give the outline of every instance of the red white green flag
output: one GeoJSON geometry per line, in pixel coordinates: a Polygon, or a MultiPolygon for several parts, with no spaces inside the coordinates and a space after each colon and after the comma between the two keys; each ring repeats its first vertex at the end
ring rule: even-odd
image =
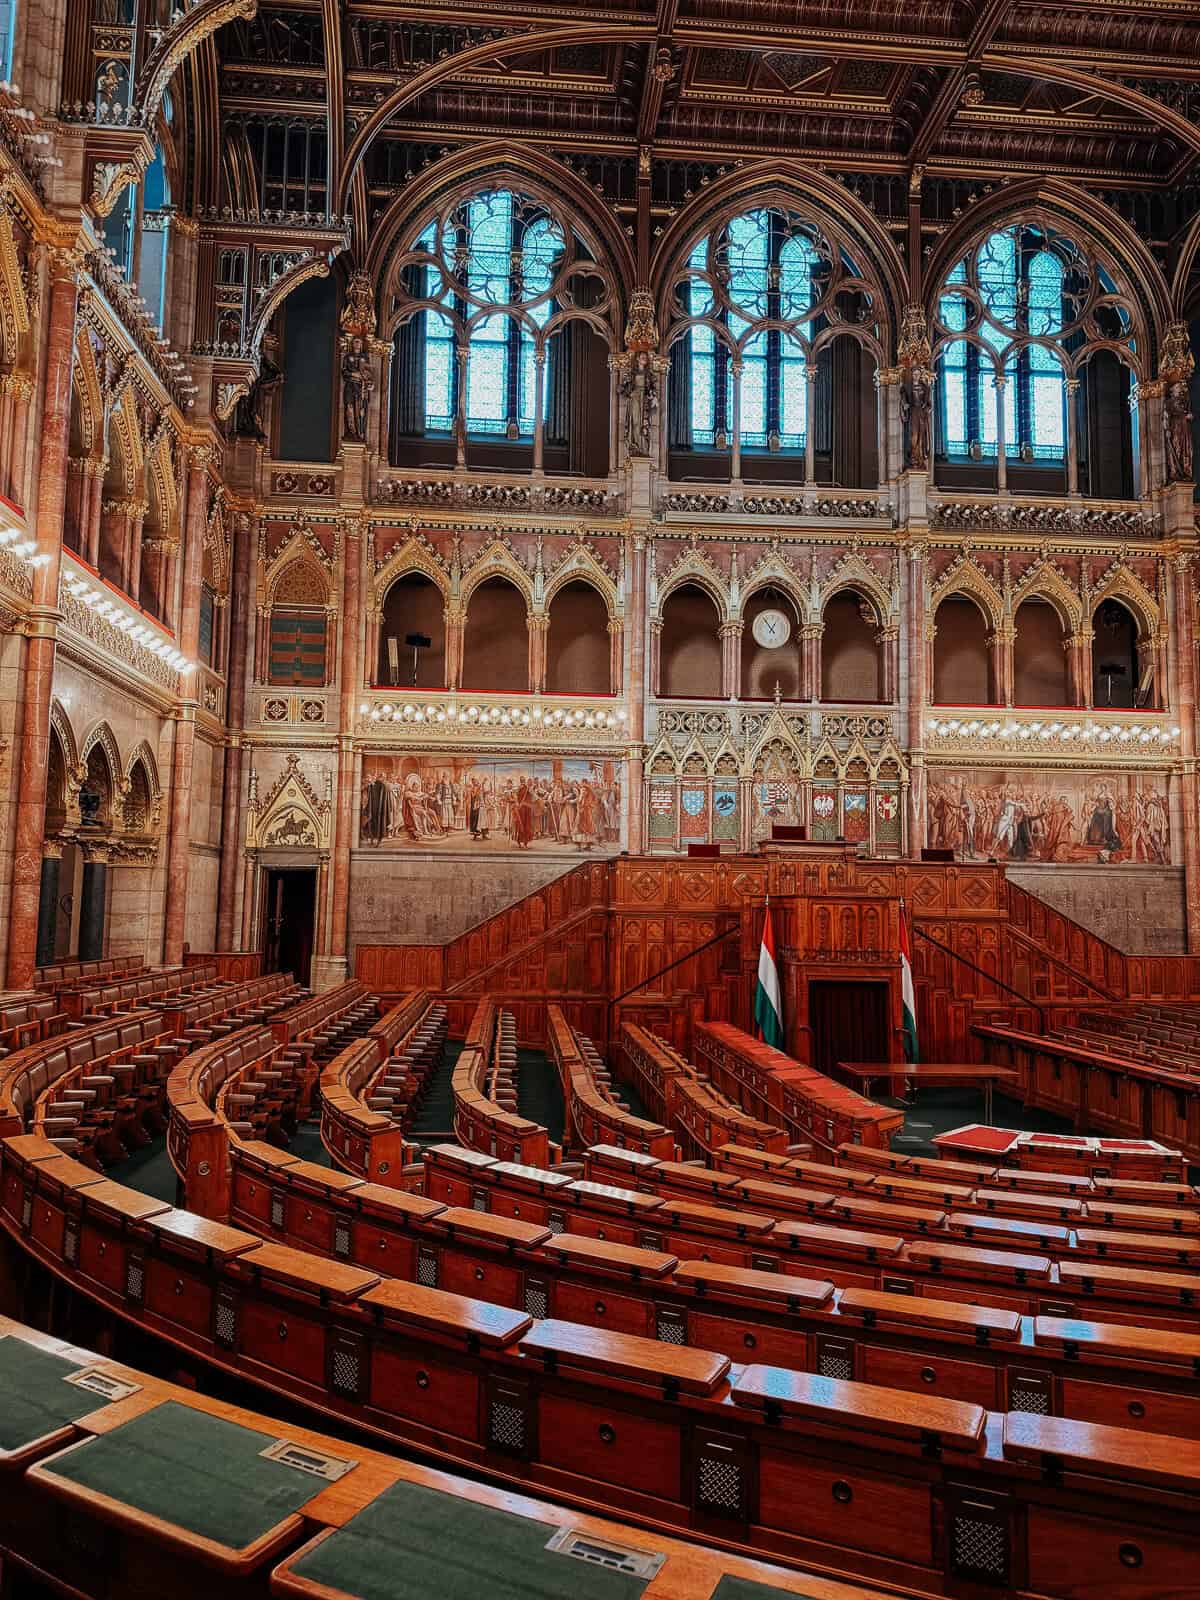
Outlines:
{"type": "Polygon", "coordinates": [[[917,1062],[919,1058],[915,993],[911,957],[911,940],[907,913],[902,899],[900,906],[899,937],[900,941],[902,1013],[905,1055],[908,1062],[917,1062]]]}
{"type": "Polygon", "coordinates": [[[754,1006],[755,1031],[757,1036],[770,1046],[782,1050],[784,1046],[784,1033],[779,975],[777,966],[771,913],[768,898],[765,911],[759,958],[754,1006]]]}

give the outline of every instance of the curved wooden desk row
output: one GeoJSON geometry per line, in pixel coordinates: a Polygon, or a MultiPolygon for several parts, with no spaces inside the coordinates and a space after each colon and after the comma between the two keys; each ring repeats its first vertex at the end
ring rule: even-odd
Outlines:
{"type": "Polygon", "coordinates": [[[1051,1035],[1037,1035],[997,1026],[976,1024],[971,1031],[984,1042],[987,1060],[1013,1068],[1020,1076],[1020,1096],[1025,1103],[1054,1111],[1100,1133],[1129,1138],[1150,1138],[1178,1148],[1189,1161],[1200,1161],[1200,1076],[1136,1061],[1120,1054],[1120,1042],[1090,1046],[1051,1035]]]}
{"type": "Polygon", "coordinates": [[[664,1040],[637,1025],[623,1025],[618,1052],[643,1101],[672,1129],[685,1156],[707,1158],[721,1145],[733,1141],[781,1153],[787,1146],[787,1137],[780,1127],[750,1116],[712,1085],[701,1080],[696,1068],[664,1040]]]}
{"type": "Polygon", "coordinates": [[[216,964],[202,964],[143,972],[126,978],[73,987],[63,992],[60,997],[64,1009],[73,1019],[89,1018],[134,1008],[168,1004],[175,1000],[191,998],[219,983],[216,964]]]}
{"type": "Polygon", "coordinates": [[[413,1594],[433,1594],[447,1562],[447,1537],[454,1537],[454,1564],[475,1594],[487,1595],[499,1580],[568,1588],[604,1581],[591,1563],[613,1564],[612,1600],[732,1600],[792,1595],[811,1600],[886,1600],[880,1590],[818,1577],[679,1541],[424,1467],[183,1389],[117,1362],[0,1317],[0,1380],[8,1384],[33,1374],[45,1392],[48,1415],[12,1418],[0,1449],[6,1491],[0,1502],[0,1553],[5,1565],[63,1593],[104,1594],[111,1600],[169,1594],[179,1598],[273,1594],[311,1600],[334,1595],[363,1600],[378,1593],[380,1567],[394,1580],[402,1573],[413,1594]],[[645,1561],[645,1588],[620,1575],[640,1560],[645,1561]],[[167,1451],[177,1471],[156,1471],[167,1451]]]}
{"type": "Polygon", "coordinates": [[[378,1000],[360,981],[352,980],[332,989],[299,1001],[273,1018],[272,1025],[281,1041],[292,1042],[304,1035],[314,1041],[319,1052],[338,1043],[337,1032],[361,1028],[368,1016],[378,1014],[378,1000]]]}
{"type": "Polygon", "coordinates": [[[14,1053],[0,1064],[0,1133],[24,1132],[38,1102],[69,1078],[86,1070],[102,1073],[142,1048],[155,1049],[171,1035],[168,1024],[161,1012],[135,1013],[119,1021],[106,1019],[39,1042],[14,1053]]]}
{"type": "Polygon", "coordinates": [[[558,1007],[550,1004],[546,1010],[548,1051],[558,1074],[564,1102],[564,1144],[569,1150],[601,1142],[619,1143],[657,1157],[671,1158],[676,1154],[675,1136],[668,1127],[635,1116],[613,1098],[598,1075],[596,1065],[558,1007]]]}
{"type": "Polygon", "coordinates": [[[459,1151],[461,1182],[445,1175],[455,1163],[442,1159],[425,1196],[387,1190],[253,1143],[235,1147],[231,1221],[258,1235],[402,1279],[585,1325],[817,1373],[978,1403],[990,1408],[1039,1411],[1200,1438],[1200,1329],[1182,1333],[974,1306],[949,1298],[918,1297],[855,1287],[838,1289],[828,1278],[803,1275],[786,1263],[778,1271],[727,1265],[719,1248],[630,1246],[583,1233],[554,1233],[537,1211],[571,1201],[569,1177],[510,1165],[505,1177],[524,1194],[501,1210],[475,1210],[482,1191],[468,1181],[483,1156],[459,1151]]]}
{"type": "Polygon", "coordinates": [[[189,1004],[184,1010],[164,1009],[126,1013],[87,1025],[8,1059],[0,1068],[0,1118],[11,1115],[13,1128],[33,1122],[67,1151],[92,1164],[120,1161],[164,1126],[162,1102],[168,1074],[180,1055],[193,1043],[235,1030],[249,1017],[264,1017],[286,1000],[295,987],[285,975],[272,975],[271,979],[220,990],[189,1004]]]}
{"type": "Polygon", "coordinates": [[[717,1087],[769,1123],[784,1129],[790,1141],[810,1140],[826,1153],[832,1153],[840,1144],[849,1143],[865,1147],[887,1148],[891,1137],[903,1124],[903,1111],[879,1105],[850,1088],[758,1040],[742,1030],[722,1022],[698,1022],[693,1025],[692,1048],[696,1061],[717,1087]]]}
{"type": "Polygon", "coordinates": [[[94,981],[106,977],[122,977],[144,970],[144,960],[125,957],[116,957],[85,961],[69,961],[38,968],[35,973],[34,986],[39,989],[56,988],[69,984],[94,981]]]}
{"type": "Polygon", "coordinates": [[[167,1082],[168,1154],[183,1186],[189,1207],[205,1217],[227,1216],[230,1200],[230,1141],[271,1135],[283,1142],[298,1122],[309,1114],[323,1053],[336,1047],[345,1032],[364,1023],[375,1003],[360,984],[350,983],[317,998],[332,1003],[316,1007],[309,1000],[189,1053],[174,1067],[167,1082]]]}
{"type": "Polygon", "coordinates": [[[507,1109],[486,1092],[497,1036],[499,1012],[495,1002],[486,998],[476,1007],[452,1076],[454,1134],[461,1145],[507,1160],[542,1166],[549,1164],[551,1153],[549,1135],[544,1127],[507,1109]]]}
{"type": "Polygon", "coordinates": [[[362,1037],[346,1047],[324,1068],[320,1081],[321,1138],[330,1155],[346,1170],[373,1181],[390,1179],[401,1170],[405,1157],[402,1117],[396,1117],[394,1101],[387,1110],[374,1109],[368,1101],[381,1098],[372,1092],[393,1060],[399,1067],[432,1019],[437,1027],[436,1012],[440,1011],[444,1039],[444,1007],[435,1006],[428,991],[420,990],[401,997],[362,1037]]]}
{"type": "MultiPolygon", "coordinates": [[[[1200,1324],[1200,1274],[1070,1254],[995,1249],[947,1235],[905,1240],[902,1236],[789,1218],[636,1191],[614,1170],[607,1182],[581,1181],[553,1171],[536,1173],[546,1195],[533,1192],[519,1167],[451,1146],[434,1146],[425,1150],[425,1193],[447,1203],[516,1216],[558,1232],[591,1237],[626,1246],[665,1251],[685,1259],[701,1257],[730,1266],[817,1276],[840,1285],[949,1299],[1032,1314],[1087,1316],[1194,1332],[1200,1324]]],[[[589,1153],[597,1173],[610,1153],[598,1147],[589,1153]]],[[[635,1153],[612,1150],[610,1156],[624,1160],[635,1153]]]]}
{"type": "Polygon", "coordinates": [[[528,1315],[377,1275],[211,1224],[110,1184],[38,1141],[24,1137],[3,1144],[3,1226],[33,1255],[111,1311],[217,1366],[357,1425],[560,1498],[710,1537],[732,1546],[933,1594],[962,1593],[969,1582],[999,1583],[1048,1600],[1186,1595],[1200,1567],[1200,1445],[1190,1441],[972,1405],[758,1365],[734,1369],[725,1356],[528,1315]]]}
{"type": "Polygon", "coordinates": [[[36,994],[5,1004],[0,1010],[0,1059],[15,1051],[61,1033],[68,1024],[70,1014],[54,995],[36,994]]]}
{"type": "MultiPolygon", "coordinates": [[[[1092,1163],[1071,1163],[1058,1146],[1052,1155],[1035,1157],[1046,1166],[995,1165],[993,1160],[972,1162],[906,1154],[902,1151],[869,1149],[843,1144],[836,1154],[836,1162],[848,1169],[872,1169],[909,1177],[931,1177],[948,1181],[1013,1187],[1029,1192],[1056,1193],[1087,1196],[1094,1193],[1117,1201],[1170,1207],[1198,1203],[1200,1192],[1181,1177],[1158,1180],[1116,1177],[1089,1170],[1092,1163]],[[1076,1164],[1080,1170],[1055,1170],[1076,1164]]],[[[1022,1155],[1019,1135],[1015,1135],[1016,1147],[1005,1154],[1005,1162],[1022,1155]]],[[[1104,1158],[1106,1162],[1112,1159],[1111,1151],[1104,1158]]]]}

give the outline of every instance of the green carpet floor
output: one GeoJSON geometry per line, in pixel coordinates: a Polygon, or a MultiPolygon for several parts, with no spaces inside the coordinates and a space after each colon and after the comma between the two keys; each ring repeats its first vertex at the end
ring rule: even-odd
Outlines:
{"type": "MultiPolygon", "coordinates": [[[[904,1125],[892,1139],[892,1147],[916,1155],[938,1155],[933,1141],[937,1136],[961,1125],[985,1121],[985,1103],[982,1091],[966,1088],[922,1089],[905,1108],[904,1125]]],[[[998,1093],[994,1097],[993,1118],[995,1125],[1032,1132],[1070,1132],[1072,1126],[1066,1119],[1036,1108],[1027,1108],[1018,1101],[998,1093]]],[[[877,1096],[882,1104],[901,1106],[900,1101],[877,1096]]]]}
{"type": "Polygon", "coordinates": [[[517,1085],[519,1114],[547,1128],[551,1141],[561,1145],[564,1123],[564,1108],[561,1087],[556,1068],[543,1052],[529,1049],[518,1049],[517,1085]]]}
{"type": "Polygon", "coordinates": [[[443,1048],[442,1057],[430,1077],[425,1095],[407,1132],[407,1137],[419,1143],[439,1142],[453,1138],[453,1107],[451,1084],[454,1067],[462,1050],[462,1042],[447,1040],[443,1048]]]}
{"type": "Polygon", "coordinates": [[[135,1152],[123,1162],[109,1169],[106,1175],[116,1182],[151,1197],[173,1205],[177,1200],[177,1176],[168,1156],[165,1135],[154,1139],[143,1148],[135,1152]]]}

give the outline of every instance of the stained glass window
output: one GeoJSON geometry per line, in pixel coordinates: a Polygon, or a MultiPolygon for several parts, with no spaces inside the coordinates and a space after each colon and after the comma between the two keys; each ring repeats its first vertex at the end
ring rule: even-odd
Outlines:
{"type": "Polygon", "coordinates": [[[1065,378],[1063,365],[1052,345],[1030,341],[1055,339],[1064,328],[1064,264],[1052,250],[1030,248],[1015,228],[991,234],[970,257],[959,262],[947,278],[937,312],[944,339],[939,354],[939,417],[942,452],[949,458],[995,457],[998,445],[996,373],[1003,373],[1005,453],[1015,459],[1058,464],[1066,453],[1065,378]],[[975,336],[955,338],[958,332],[975,336]]]}
{"type": "Polygon", "coordinates": [[[812,331],[807,314],[814,302],[813,276],[818,257],[809,239],[776,210],[763,208],[733,218],[720,233],[699,242],[689,258],[690,275],[680,297],[681,305],[692,317],[710,316],[729,334],[726,340],[710,326],[693,323],[687,334],[691,364],[691,441],[694,448],[726,448],[731,441],[734,420],[733,365],[740,360],[740,443],[747,450],[804,451],[807,431],[807,343],[812,331]],[[713,279],[723,287],[721,295],[714,294],[713,279]]]}
{"type": "MultiPolygon", "coordinates": [[[[545,212],[530,214],[530,207],[508,191],[495,191],[474,196],[441,224],[431,224],[415,247],[439,258],[423,267],[422,295],[446,306],[446,315],[428,309],[425,314],[425,432],[445,435],[452,431],[458,404],[459,374],[453,316],[469,327],[465,405],[467,433],[531,439],[535,430],[536,394],[535,326],[544,329],[554,309],[551,291],[565,245],[561,227],[545,212]],[[487,314],[487,305],[522,309],[526,321],[508,310],[487,314]]],[[[543,385],[543,419],[547,413],[549,383],[543,385]]]]}

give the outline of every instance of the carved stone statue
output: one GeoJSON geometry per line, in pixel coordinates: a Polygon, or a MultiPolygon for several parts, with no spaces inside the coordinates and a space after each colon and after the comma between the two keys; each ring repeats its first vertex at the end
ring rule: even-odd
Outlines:
{"type": "Polygon", "coordinates": [[[644,457],[650,453],[652,419],[658,403],[658,379],[654,360],[648,351],[642,350],[631,356],[623,365],[620,376],[620,391],[626,402],[625,421],[625,440],[630,455],[644,457]]]}
{"type": "Polygon", "coordinates": [[[365,442],[369,407],[374,381],[366,340],[357,335],[349,339],[342,357],[343,434],[346,439],[357,442],[365,442]]]}
{"type": "Polygon", "coordinates": [[[1191,482],[1193,474],[1193,439],[1192,426],[1193,418],[1190,405],[1190,386],[1184,378],[1177,378],[1167,384],[1164,399],[1164,426],[1166,461],[1166,477],[1168,482],[1191,482]]]}
{"type": "Polygon", "coordinates": [[[263,403],[267,396],[282,383],[283,375],[281,368],[274,362],[267,348],[267,341],[264,337],[259,375],[248,392],[236,402],[233,430],[235,437],[249,438],[265,444],[267,439],[262,413],[263,403]]]}
{"type": "Polygon", "coordinates": [[[900,386],[900,412],[906,435],[906,458],[908,466],[917,470],[927,470],[929,463],[931,425],[932,393],[929,371],[921,367],[903,368],[900,386]]]}

